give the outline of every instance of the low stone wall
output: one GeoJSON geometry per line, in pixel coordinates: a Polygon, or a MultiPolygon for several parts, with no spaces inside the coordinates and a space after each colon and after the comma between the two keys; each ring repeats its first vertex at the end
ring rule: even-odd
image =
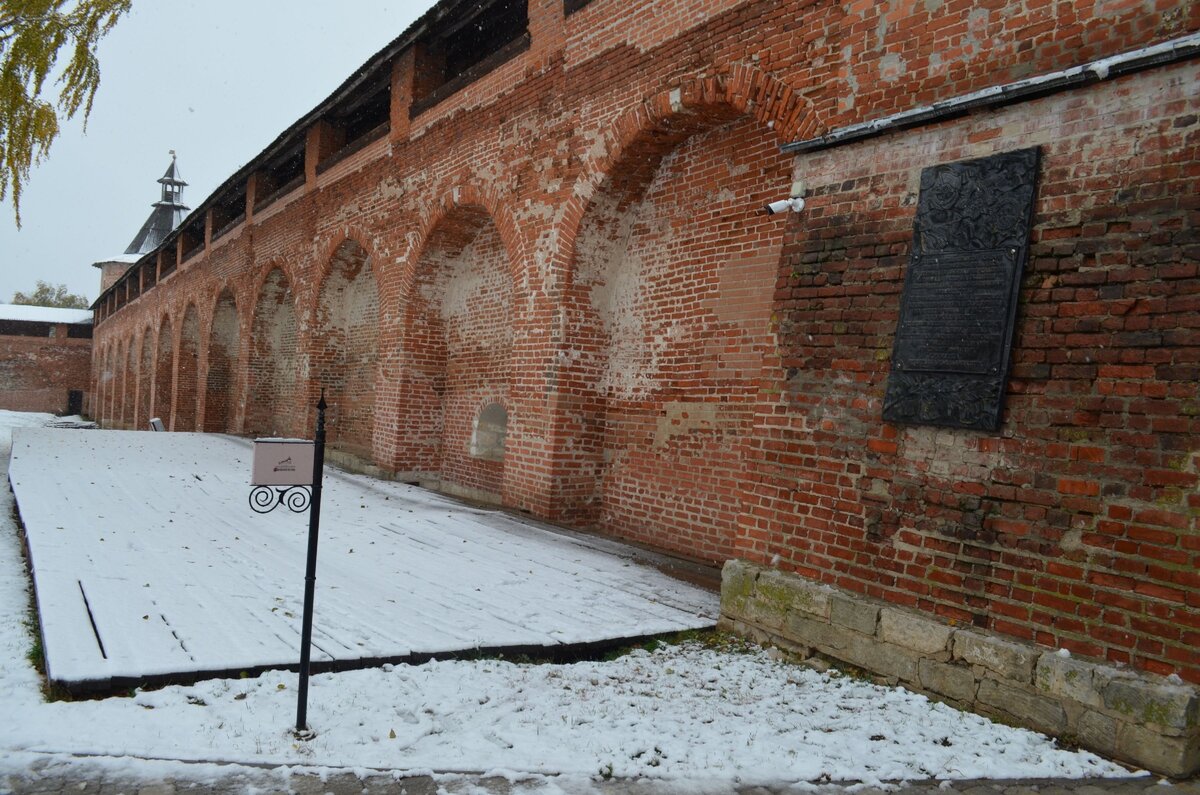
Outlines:
{"type": "Polygon", "coordinates": [[[816,655],[845,663],[878,675],[887,681],[1004,722],[1027,727],[1074,742],[1083,747],[1170,776],[1185,777],[1200,770],[1200,689],[1170,680],[1146,676],[1001,637],[972,628],[960,628],[921,613],[852,594],[790,574],[735,560],[726,563],[722,574],[722,626],[808,657],[816,655]]]}

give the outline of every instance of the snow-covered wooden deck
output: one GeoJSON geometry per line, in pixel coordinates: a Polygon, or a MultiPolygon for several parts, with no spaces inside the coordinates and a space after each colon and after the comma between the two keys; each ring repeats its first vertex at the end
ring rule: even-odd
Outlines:
{"type": "MultiPolygon", "coordinates": [[[[281,509],[260,516],[248,504],[251,446],[247,441],[214,435],[87,430],[21,429],[14,436],[10,478],[27,533],[49,677],[73,689],[152,677],[176,677],[293,665],[298,659],[308,516],[281,509]]],[[[616,545],[540,527],[504,513],[465,506],[419,488],[327,470],[324,488],[314,627],[313,664],[347,665],[484,649],[547,648],[603,642],[714,625],[718,611],[717,595],[672,579],[622,553],[616,545]]]]}

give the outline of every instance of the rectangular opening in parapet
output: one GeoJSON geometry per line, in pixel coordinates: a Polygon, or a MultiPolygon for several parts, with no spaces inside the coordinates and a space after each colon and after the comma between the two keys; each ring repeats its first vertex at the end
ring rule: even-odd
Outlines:
{"type": "MultiPolygon", "coordinates": [[[[151,260],[140,265],[141,284],[147,289],[153,288],[157,281],[157,262],[156,258],[151,258],[151,260]]],[[[134,277],[131,283],[136,283],[138,278],[134,277]]]]}
{"type": "Polygon", "coordinates": [[[214,240],[231,231],[245,220],[246,214],[246,191],[243,189],[231,190],[218,198],[212,209],[212,236],[214,240]]]}
{"type": "Polygon", "coordinates": [[[473,11],[444,22],[419,43],[416,49],[413,104],[410,113],[413,118],[527,49],[530,43],[527,0],[494,0],[477,4],[473,11]]]}
{"type": "Polygon", "coordinates": [[[289,148],[273,156],[262,169],[257,172],[255,194],[255,212],[259,211],[303,184],[305,177],[305,147],[302,139],[289,148]]]}
{"type": "Polygon", "coordinates": [[[52,323],[37,321],[5,320],[0,320],[0,336],[45,337],[52,336],[54,328],[52,323]]]}
{"type": "Polygon", "coordinates": [[[387,135],[390,125],[391,91],[389,68],[380,70],[380,74],[373,80],[362,86],[331,110],[324,120],[328,125],[329,144],[322,144],[322,157],[316,169],[319,173],[370,143],[387,135]]]}
{"type": "Polygon", "coordinates": [[[594,0],[564,0],[564,16],[569,16],[589,5],[594,0]]]}
{"type": "Polygon", "coordinates": [[[204,249],[204,222],[202,218],[197,218],[190,223],[181,231],[182,247],[182,258],[184,262],[204,249]]]}
{"type": "Polygon", "coordinates": [[[177,265],[177,261],[176,248],[174,244],[175,240],[172,238],[165,241],[159,253],[161,260],[159,271],[159,279],[160,281],[174,271],[177,265]]]}

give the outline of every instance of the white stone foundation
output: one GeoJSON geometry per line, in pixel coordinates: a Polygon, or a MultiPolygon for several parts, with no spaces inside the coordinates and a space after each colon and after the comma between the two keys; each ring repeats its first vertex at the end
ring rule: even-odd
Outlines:
{"type": "Polygon", "coordinates": [[[1027,727],[1077,743],[1082,747],[1169,776],[1186,777],[1200,770],[1200,691],[1195,687],[1075,657],[972,628],[957,627],[930,616],[817,583],[796,575],[733,560],[725,564],[722,583],[721,626],[807,657],[827,658],[878,675],[881,679],[1007,723],[1027,727]]]}

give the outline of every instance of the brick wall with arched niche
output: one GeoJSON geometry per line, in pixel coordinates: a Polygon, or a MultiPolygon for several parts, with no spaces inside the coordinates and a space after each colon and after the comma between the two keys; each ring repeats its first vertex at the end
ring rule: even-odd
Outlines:
{"type": "Polygon", "coordinates": [[[138,398],[138,378],[139,366],[138,341],[136,337],[131,337],[128,342],[126,355],[122,364],[121,381],[119,403],[116,414],[118,427],[123,429],[132,427],[135,415],[138,398]]]}
{"type": "Polygon", "coordinates": [[[174,346],[170,317],[162,316],[158,336],[154,378],[153,401],[150,408],[151,416],[159,418],[167,429],[172,429],[173,388],[174,362],[173,356],[174,346]]]}
{"type": "Polygon", "coordinates": [[[511,279],[508,254],[495,223],[483,207],[471,206],[450,209],[429,235],[416,264],[405,313],[405,370],[409,399],[400,414],[406,438],[401,444],[401,469],[411,469],[440,481],[443,487],[487,499],[499,500],[503,490],[503,462],[472,456],[470,449],[476,413],[482,399],[502,399],[508,394],[512,337],[511,279]]]}
{"type": "Polygon", "coordinates": [[[590,458],[564,485],[564,500],[576,500],[580,514],[606,531],[711,560],[727,558],[732,550],[743,482],[743,448],[751,431],[763,355],[774,346],[769,327],[773,283],[783,228],[759,211],[790,178],[791,160],[778,152],[778,140],[767,127],[724,106],[665,124],[634,139],[593,195],[577,234],[572,283],[576,313],[567,352],[572,386],[592,393],[577,412],[578,437],[590,458]]]}
{"type": "Polygon", "coordinates": [[[777,147],[1012,82],[1170,43],[1200,28],[1200,5],[1055,0],[1047,4],[796,3],[785,0],[598,0],[567,16],[559,3],[530,3],[531,48],[432,105],[413,105],[414,59],[384,52],[366,70],[393,82],[389,132],[334,162],[320,145],[345,96],[336,94],[284,138],[307,158],[295,176],[267,152],[201,208],[250,194],[245,218],[147,289],[108,293],[95,340],[123,354],[121,424],[143,427],[160,319],[229,289],[241,315],[241,338],[228,338],[237,398],[226,428],[301,436],[315,382],[304,357],[317,347],[319,305],[338,245],[351,238],[368,253],[380,300],[372,463],[388,471],[494,499],[556,521],[598,528],[713,561],[732,556],[924,611],[982,622],[1005,637],[1036,640],[1200,683],[1196,657],[1196,450],[1195,219],[1195,60],[1102,79],[1035,101],[789,159],[777,147]],[[1030,265],[1022,286],[1006,424],[999,435],[906,428],[882,421],[878,406],[887,371],[922,168],[1037,143],[1045,147],[1030,265]],[[490,400],[509,411],[503,463],[470,455],[477,417],[490,400]],[[754,216],[757,207],[785,196],[802,179],[809,205],[801,215],[754,216]]]}
{"type": "Polygon", "coordinates": [[[236,372],[239,349],[239,322],[234,295],[227,288],[218,296],[214,310],[208,345],[207,367],[205,379],[205,406],[203,424],[203,431],[217,433],[231,433],[236,431],[234,426],[237,390],[236,372]]]}
{"type": "Polygon", "coordinates": [[[296,314],[291,285],[283,270],[277,267],[269,272],[260,289],[254,309],[249,362],[247,370],[245,432],[249,435],[283,437],[300,434],[294,419],[305,401],[298,370],[301,365],[296,314]]]}
{"type": "Polygon", "coordinates": [[[377,368],[379,357],[379,292],[368,254],[357,241],[347,240],[338,246],[331,259],[328,272],[321,286],[309,351],[309,358],[314,387],[325,391],[327,406],[326,443],[330,449],[370,462],[372,456],[377,368]]]}
{"type": "Polygon", "coordinates": [[[174,421],[173,430],[188,432],[199,430],[197,426],[197,411],[199,396],[199,391],[197,387],[200,331],[198,311],[194,303],[188,303],[180,330],[177,363],[177,377],[174,406],[174,421]]]}
{"type": "Polygon", "coordinates": [[[144,429],[148,427],[151,416],[154,387],[155,345],[156,338],[153,329],[147,326],[141,338],[141,353],[137,375],[136,410],[128,427],[136,429],[144,429]]]}

